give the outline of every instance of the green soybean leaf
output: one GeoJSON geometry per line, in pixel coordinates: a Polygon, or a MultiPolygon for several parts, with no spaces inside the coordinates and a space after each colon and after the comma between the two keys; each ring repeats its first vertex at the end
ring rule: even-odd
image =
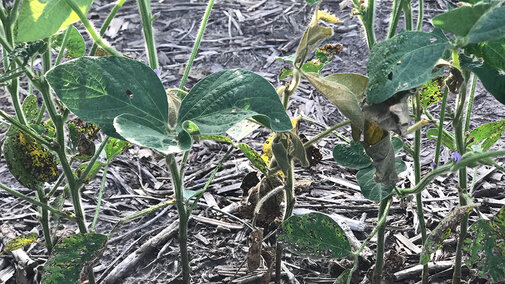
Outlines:
{"type": "Polygon", "coordinates": [[[465,51],[483,59],[485,63],[493,67],[503,70],[505,70],[505,38],[503,38],[498,40],[486,42],[475,44],[471,44],[465,47],[465,51]]]}
{"type": "Polygon", "coordinates": [[[197,132],[201,135],[216,134],[222,134],[238,122],[251,117],[263,125],[277,132],[292,130],[291,122],[284,109],[277,93],[273,86],[262,77],[252,72],[240,69],[220,71],[210,75],[197,83],[183,100],[179,111],[178,124],[185,130],[186,140],[189,132],[197,132]]]}
{"type": "MultiPolygon", "coordinates": [[[[88,183],[97,175],[101,168],[105,163],[104,163],[100,161],[95,161],[90,171],[83,181],[84,183],[88,183]]],[[[82,164],[75,170],[74,174],[76,177],[77,178],[82,175],[82,172],[88,167],[89,163],[90,162],[87,162],[82,164]]]]}
{"type": "Polygon", "coordinates": [[[490,9],[477,21],[468,34],[468,43],[475,43],[498,39],[505,36],[505,6],[500,7],[493,7],[490,9]]]}
{"type": "Polygon", "coordinates": [[[334,146],[333,152],[333,156],[335,160],[339,164],[344,167],[356,169],[361,169],[366,168],[372,165],[371,159],[367,156],[361,143],[359,143],[352,141],[350,145],[344,144],[338,144],[334,146]]]}
{"type": "Polygon", "coordinates": [[[420,86],[438,75],[433,70],[437,62],[443,55],[450,45],[446,38],[438,32],[429,33],[414,31],[409,31],[398,34],[391,38],[378,43],[373,46],[367,66],[367,72],[370,81],[367,93],[367,104],[375,104],[383,102],[398,92],[411,89],[420,86]]]}
{"type": "Polygon", "coordinates": [[[467,36],[472,29],[475,25],[491,7],[490,3],[481,3],[471,6],[464,6],[454,9],[442,14],[433,17],[432,21],[433,25],[451,33],[457,36],[463,37],[467,36]]]}
{"type": "Polygon", "coordinates": [[[38,235],[37,233],[30,233],[24,236],[20,236],[16,237],[8,242],[5,246],[3,250],[3,252],[10,252],[15,250],[20,249],[33,243],[37,241],[38,235]]]}
{"type": "MultiPolygon", "coordinates": [[[[117,132],[128,141],[141,146],[154,149],[166,154],[175,153],[184,150],[188,150],[191,146],[191,137],[187,138],[190,140],[182,141],[178,144],[176,140],[176,132],[168,133],[162,129],[162,124],[157,121],[154,124],[149,120],[130,114],[118,115],[114,120],[114,126],[117,132]]],[[[183,137],[186,138],[187,135],[183,137]]]]}
{"type": "Polygon", "coordinates": [[[487,278],[491,278],[494,282],[505,281],[505,248],[504,244],[505,240],[505,206],[490,220],[484,220],[482,219],[476,222],[470,227],[468,236],[465,240],[466,245],[462,248],[470,253],[470,257],[466,262],[468,266],[476,265],[478,267],[480,275],[487,278]]]}
{"type": "Polygon", "coordinates": [[[402,150],[403,148],[403,142],[401,138],[395,136],[391,138],[391,141],[393,146],[394,152],[395,154],[402,150]]]}
{"type": "MultiPolygon", "coordinates": [[[[449,135],[444,132],[442,132],[442,144],[446,147],[454,151],[456,151],[456,146],[455,142],[454,137],[453,137],[449,135]]],[[[427,136],[427,138],[431,139],[438,140],[438,129],[434,128],[432,128],[428,130],[426,134],[427,136]]]]}
{"type": "Polygon", "coordinates": [[[475,73],[478,77],[486,89],[490,93],[497,99],[500,103],[505,104],[505,76],[504,72],[497,69],[485,63],[481,63],[477,61],[472,61],[472,59],[466,56],[462,55],[460,58],[461,66],[475,73]]]}
{"type": "Polygon", "coordinates": [[[449,237],[456,232],[456,229],[465,215],[471,211],[475,206],[473,205],[463,206],[455,207],[437,226],[428,236],[424,244],[420,259],[420,264],[427,264],[430,260],[430,255],[435,252],[442,247],[443,241],[449,237]]]}
{"type": "Polygon", "coordinates": [[[320,0],[305,0],[305,2],[311,6],[318,2],[320,0]]]}
{"type": "Polygon", "coordinates": [[[322,77],[315,73],[304,73],[304,74],[311,84],[334,104],[335,104],[342,114],[351,120],[352,125],[362,130],[364,126],[364,120],[360,105],[360,98],[362,97],[367,85],[368,81],[367,77],[357,74],[334,74],[326,77],[322,77]]]}
{"type": "MultiPolygon", "coordinates": [[[[395,186],[387,186],[382,183],[377,182],[375,179],[376,170],[374,166],[370,166],[361,170],[357,173],[356,177],[362,193],[364,197],[372,201],[380,201],[388,197],[392,192],[395,186]]],[[[406,170],[406,166],[404,162],[400,158],[396,158],[395,163],[395,170],[397,174],[406,170]]]]}
{"type": "MultiPolygon", "coordinates": [[[[16,41],[19,42],[25,42],[39,40],[50,36],[64,29],[69,25],[79,20],[79,18],[75,12],[68,6],[64,0],[23,0],[18,19],[17,26],[18,27],[16,41]]],[[[91,0],[73,0],[79,7],[81,11],[86,15],[93,1],[91,0]]]]}
{"type": "MultiPolygon", "coordinates": [[[[85,55],[86,47],[85,42],[82,36],[78,30],[73,25],[69,27],[70,31],[67,42],[66,47],[65,45],[66,51],[66,57],[71,58],[77,58],[81,57],[85,55]]],[[[65,30],[64,32],[58,34],[52,37],[51,47],[57,51],[55,52],[60,52],[61,46],[63,42],[65,34],[65,30]]]]}
{"type": "Polygon", "coordinates": [[[42,278],[42,283],[49,284],[63,284],[78,283],[82,269],[89,262],[97,258],[107,241],[107,236],[99,234],[89,233],[84,234],[75,234],[67,238],[64,238],[61,243],[55,246],[52,253],[44,266],[44,272],[42,278]]]}
{"type": "Polygon", "coordinates": [[[114,158],[124,152],[130,145],[130,143],[126,141],[114,138],[110,138],[109,141],[108,140],[104,149],[106,154],[107,159],[110,160],[114,158]]]}
{"type": "Polygon", "coordinates": [[[97,125],[108,135],[115,138],[122,139],[121,135],[115,129],[113,124],[115,117],[124,114],[132,115],[134,121],[145,122],[147,126],[163,134],[166,132],[166,125],[168,121],[168,107],[167,96],[159,78],[153,70],[141,62],[127,58],[110,56],[93,58],[85,57],[70,61],[55,67],[47,73],[47,80],[58,96],[72,112],[85,121],[90,121],[97,125]]]}
{"type": "Polygon", "coordinates": [[[279,236],[279,241],[287,245],[290,250],[297,253],[314,255],[320,257],[344,258],[351,253],[351,248],[344,232],[336,222],[330,217],[326,215],[318,213],[311,213],[303,215],[295,215],[290,217],[282,223],[281,232],[279,236]]]}

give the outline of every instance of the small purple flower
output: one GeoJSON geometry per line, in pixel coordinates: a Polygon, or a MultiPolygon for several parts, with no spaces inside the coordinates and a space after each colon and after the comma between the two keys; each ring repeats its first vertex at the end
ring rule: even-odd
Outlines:
{"type": "Polygon", "coordinates": [[[433,170],[434,169],[437,167],[437,164],[433,162],[431,164],[430,162],[430,166],[433,170]]]}
{"type": "Polygon", "coordinates": [[[454,162],[459,162],[462,158],[461,154],[457,152],[453,152],[451,157],[454,162]]]}
{"type": "Polygon", "coordinates": [[[159,69],[154,69],[153,71],[158,75],[156,76],[160,76],[161,72],[159,69]]]}
{"type": "Polygon", "coordinates": [[[41,72],[41,68],[39,64],[35,65],[34,64],[33,69],[36,71],[41,72]]]}

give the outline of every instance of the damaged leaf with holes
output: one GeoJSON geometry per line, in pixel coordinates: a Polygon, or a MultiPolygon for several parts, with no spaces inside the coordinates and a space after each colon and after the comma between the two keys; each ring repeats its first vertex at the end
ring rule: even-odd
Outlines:
{"type": "Polygon", "coordinates": [[[479,270],[479,274],[484,277],[489,278],[496,282],[503,281],[505,280],[505,207],[502,207],[498,213],[489,220],[482,219],[474,223],[469,229],[469,234],[465,241],[466,246],[462,248],[468,252],[470,256],[466,263],[470,266],[476,265],[479,270]]]}
{"type": "Polygon", "coordinates": [[[415,31],[409,31],[400,33],[389,39],[376,43],[371,50],[370,58],[367,64],[367,73],[370,80],[369,86],[367,92],[367,103],[371,105],[383,102],[391,97],[398,92],[412,89],[422,85],[431,79],[438,76],[438,72],[432,73],[439,59],[443,57],[445,52],[451,45],[441,32],[434,32],[430,33],[415,31]]]}
{"type": "Polygon", "coordinates": [[[456,229],[465,215],[469,213],[475,206],[473,205],[467,205],[465,206],[460,206],[453,209],[437,226],[428,236],[424,244],[420,259],[420,264],[427,264],[430,260],[431,254],[435,252],[442,247],[444,240],[453,235],[456,231],[456,229]]]}
{"type": "Polygon", "coordinates": [[[279,236],[279,241],[286,245],[288,249],[296,253],[305,254],[309,254],[318,257],[322,257],[343,258],[348,256],[351,252],[351,246],[343,230],[332,218],[326,215],[318,213],[311,213],[303,215],[295,215],[290,217],[282,223],[281,232],[279,236]]]}
{"type": "Polygon", "coordinates": [[[79,283],[81,272],[85,265],[97,258],[104,248],[107,241],[107,236],[99,234],[89,233],[85,234],[75,234],[67,238],[64,238],[61,242],[55,246],[52,253],[44,266],[44,272],[42,276],[42,282],[46,284],[64,284],[79,283]]]}

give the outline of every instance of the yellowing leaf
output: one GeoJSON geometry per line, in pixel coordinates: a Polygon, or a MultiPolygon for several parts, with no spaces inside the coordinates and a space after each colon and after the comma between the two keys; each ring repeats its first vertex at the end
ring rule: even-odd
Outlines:
{"type": "Polygon", "coordinates": [[[376,144],[381,141],[384,136],[387,135],[381,127],[373,122],[368,120],[365,120],[365,125],[364,140],[366,144],[372,145],[376,144]]]}
{"type": "Polygon", "coordinates": [[[318,20],[322,20],[329,23],[341,23],[342,21],[332,14],[330,13],[326,10],[319,10],[317,13],[317,18],[318,20]]]}
{"type": "Polygon", "coordinates": [[[22,248],[35,242],[36,242],[38,235],[37,233],[30,233],[24,236],[19,236],[13,239],[8,242],[3,250],[3,252],[8,252],[16,250],[22,248]]]}

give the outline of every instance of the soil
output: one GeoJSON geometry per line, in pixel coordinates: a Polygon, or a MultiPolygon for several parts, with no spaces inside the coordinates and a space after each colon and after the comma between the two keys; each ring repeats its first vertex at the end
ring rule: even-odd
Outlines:
{"type": "MultiPolygon", "coordinates": [[[[264,76],[276,87],[283,83],[276,78],[285,63],[274,58],[294,54],[305,26],[310,20],[311,8],[301,0],[246,1],[225,0],[216,2],[187,84],[188,88],[205,76],[224,69],[244,68],[264,76]]],[[[265,272],[264,264],[258,271],[248,272],[245,263],[251,240],[251,230],[236,219],[203,205],[196,207],[189,225],[189,243],[192,283],[260,283],[258,276],[265,272]]],[[[97,227],[97,233],[108,234],[120,218],[159,203],[173,194],[168,172],[161,157],[153,151],[133,146],[113,162],[108,173],[101,214],[97,227]]],[[[330,154],[339,137],[331,136],[316,143],[324,158],[319,164],[308,169],[296,168],[296,179],[312,180],[310,186],[297,194],[297,208],[344,216],[363,226],[352,230],[358,240],[363,241],[370,234],[377,219],[378,204],[365,200],[354,177],[356,171],[337,166],[330,154]]],[[[202,0],[153,0],[152,8],[156,16],[154,23],[162,80],[166,88],[177,87],[207,4],[202,0]]],[[[388,283],[418,283],[421,273],[413,273],[400,280],[394,275],[418,264],[421,242],[417,224],[415,200],[408,198],[404,200],[394,199],[386,231],[386,276],[388,283]]],[[[114,234],[102,256],[93,266],[99,284],[119,262],[177,219],[175,207],[168,207],[121,226],[114,234]]],[[[334,13],[344,22],[334,26],[335,36],[326,43],[343,43],[343,49],[325,73],[348,72],[365,74],[368,51],[361,26],[347,6],[340,7],[341,1],[325,0],[320,7],[334,13]]],[[[180,267],[178,240],[175,235],[132,270],[124,273],[120,283],[179,283],[180,267]]],[[[244,155],[235,150],[217,174],[201,203],[221,207],[243,200],[242,179],[253,170],[244,155]]],[[[139,14],[134,1],[126,1],[105,36],[109,43],[132,58],[146,60],[139,14]]],[[[283,258],[287,270],[295,276],[294,280],[283,275],[283,283],[331,283],[346,266],[345,261],[337,262],[323,257],[298,255],[285,250],[283,258]]],[[[289,111],[291,117],[302,115],[327,127],[345,119],[332,104],[304,82],[293,96],[289,111]]],[[[456,175],[437,178],[423,193],[427,227],[432,231],[457,203],[456,175]]],[[[200,189],[229,146],[214,142],[204,141],[195,145],[189,157],[185,183],[187,188],[200,189]]],[[[474,172],[469,170],[470,179],[475,182],[476,200],[482,204],[480,211],[485,215],[494,213],[505,204],[504,174],[483,166],[474,172]]],[[[0,190],[0,224],[7,224],[19,234],[36,231],[42,234],[35,207],[0,190]]],[[[505,108],[478,85],[469,129],[487,122],[505,119],[505,108]]],[[[102,172],[82,190],[84,207],[89,221],[93,218],[102,172]]],[[[377,36],[379,40],[385,37],[391,8],[389,2],[380,1],[377,6],[377,36]]],[[[114,4],[108,1],[96,0],[88,17],[99,28],[114,4]]],[[[31,196],[35,196],[15,181],[2,158],[0,162],[0,179],[2,183],[31,196]]],[[[374,255],[364,257],[352,283],[369,283],[367,276],[374,261],[374,255]]],[[[427,173],[434,156],[434,140],[423,139],[422,157],[423,173],[427,173]]],[[[453,260],[456,240],[452,236],[434,258],[439,263],[453,260]]],[[[445,283],[451,279],[452,267],[439,265],[431,275],[430,283],[445,283]]],[[[269,132],[260,128],[244,141],[259,151],[269,132]]],[[[302,121],[299,132],[311,138],[322,130],[321,126],[302,121]]],[[[440,13],[446,4],[433,1],[425,1],[425,12],[429,15],[440,13]]],[[[409,187],[413,179],[412,162],[405,153],[403,159],[410,165],[399,186],[409,187]]],[[[45,251],[41,246],[33,245],[28,250],[30,257],[43,262],[45,251]]],[[[474,267],[464,270],[464,279],[470,283],[484,283],[476,274],[474,267]]],[[[0,95],[1,109],[13,114],[7,94],[2,88],[0,95]]],[[[76,230],[76,225],[63,222],[61,230],[76,230]]],[[[443,163],[450,158],[450,150],[442,150],[441,157],[443,163]]],[[[350,138],[350,129],[344,128],[338,132],[350,138]]],[[[502,138],[494,147],[503,149],[505,142],[502,138]]],[[[436,115],[440,108],[437,104],[429,110],[436,115]]],[[[6,262],[6,266],[12,265],[12,258],[5,256],[6,262]]],[[[375,237],[368,246],[375,251],[375,237]]],[[[427,20],[423,27],[432,29],[427,20]]],[[[453,106],[454,97],[448,103],[453,106]]],[[[412,136],[404,140],[412,142],[412,136]]],[[[251,220],[240,218],[244,223],[251,220]]],[[[69,202],[65,208],[72,209],[69,202]]]]}

